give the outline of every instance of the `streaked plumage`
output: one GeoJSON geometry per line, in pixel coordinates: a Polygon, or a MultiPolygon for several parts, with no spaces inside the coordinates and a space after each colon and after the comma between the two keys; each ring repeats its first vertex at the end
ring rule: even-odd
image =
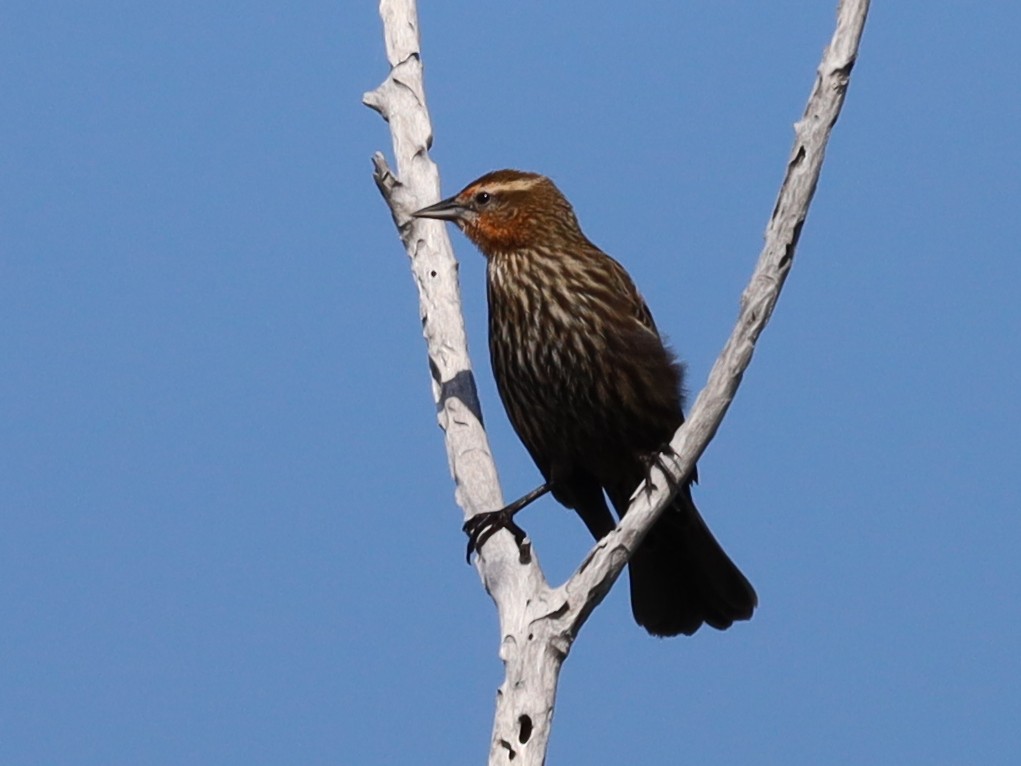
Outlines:
{"type": "MultiPolygon", "coordinates": [[[[455,221],[487,258],[490,351],[495,379],[509,419],[560,503],[577,511],[597,540],[615,526],[603,492],[621,515],[626,511],[630,496],[644,477],[647,461],[662,449],[683,420],[682,369],[663,343],[647,306],[624,268],[590,242],[581,231],[571,205],[547,177],[514,170],[501,170],[483,176],[453,197],[415,214],[455,221]]],[[[691,500],[690,484],[680,491],[630,561],[632,605],[636,621],[655,635],[691,634],[704,622],[721,629],[751,616],[757,600],[753,589],[712,536],[691,500]]]]}

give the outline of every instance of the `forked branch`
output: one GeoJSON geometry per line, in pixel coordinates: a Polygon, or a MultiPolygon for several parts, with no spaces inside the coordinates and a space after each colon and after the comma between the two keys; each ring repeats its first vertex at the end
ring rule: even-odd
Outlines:
{"type": "MultiPolygon", "coordinates": [[[[803,118],[797,123],[795,142],[757,266],[742,298],[738,321],[684,425],[670,442],[673,453],[661,456],[674,481],[668,481],[659,468],[652,468],[653,490],[638,489],[624,521],[597,545],[566,584],[551,590],[534,554],[522,560],[510,534],[499,532],[485,545],[475,564],[499,610],[505,679],[499,690],[489,764],[535,766],[544,763],[560,668],[580,627],[608,591],[669,498],[671,486],[690,471],[719,427],[753,354],[755,342],[768,321],[792,264],[798,238],[817,184],[830,131],[840,112],[868,12],[869,0],[841,0],[836,30],[823,58],[803,118]]],[[[409,256],[420,297],[420,312],[428,348],[434,395],[456,489],[455,496],[466,517],[504,505],[484,428],[466,343],[455,261],[446,232],[440,222],[412,219],[409,213],[440,198],[438,171],[428,156],[432,133],[424,96],[415,0],[382,0],[380,6],[391,73],[379,88],[365,95],[364,101],[390,123],[398,172],[395,176],[380,153],[373,156],[376,183],[388,204],[409,256]]]]}

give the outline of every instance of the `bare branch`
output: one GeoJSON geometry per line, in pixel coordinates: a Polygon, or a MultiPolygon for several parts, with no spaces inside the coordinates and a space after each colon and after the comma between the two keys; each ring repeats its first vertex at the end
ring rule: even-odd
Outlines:
{"type": "MultiPolygon", "coordinates": [[[[755,342],[768,321],[791,266],[800,231],[816,187],[829,134],[839,114],[868,11],[868,0],[841,0],[836,32],[825,52],[805,114],[796,127],[796,138],[785,178],[766,233],[766,241],[750,283],[743,294],[738,321],[683,427],[676,433],[662,461],[675,481],[667,481],[660,468],[652,468],[653,489],[638,488],[627,514],[617,529],[598,543],[568,582],[554,590],[548,586],[534,554],[522,560],[510,534],[500,531],[487,543],[476,563],[486,587],[499,608],[501,630],[500,654],[507,674],[499,690],[489,764],[536,766],[544,763],[560,668],[580,627],[607,592],[670,497],[669,487],[689,474],[721,423],[753,354],[755,342]]],[[[467,516],[504,505],[484,428],[466,343],[455,260],[442,223],[410,218],[410,212],[440,198],[438,172],[428,155],[432,132],[425,103],[415,0],[382,0],[380,7],[391,71],[385,82],[363,100],[390,123],[398,172],[395,176],[380,153],[373,158],[376,183],[388,205],[409,255],[420,296],[420,309],[438,413],[456,486],[455,498],[467,516]]]]}
{"type": "MultiPolygon", "coordinates": [[[[817,71],[817,79],[801,120],[795,126],[796,137],[778,198],[766,231],[765,243],[749,285],[743,293],[737,323],[714,366],[687,419],[669,444],[673,453],[661,455],[663,464],[670,469],[670,482],[657,467],[652,470],[653,490],[648,492],[643,484],[636,491],[623,522],[594,547],[590,557],[563,587],[571,594],[605,593],[619,575],[627,560],[672,497],[670,487],[689,474],[716,432],[735,395],[746,367],[750,364],[756,341],[769,319],[793,262],[797,242],[818,182],[828,138],[842,107],[868,11],[869,0],[843,0],[838,9],[837,28],[817,71]]],[[[570,599],[570,613],[577,613],[577,619],[571,621],[577,629],[593,608],[570,599]]]]}
{"type": "MultiPolygon", "coordinates": [[[[466,517],[504,505],[496,470],[482,422],[481,411],[468,351],[457,276],[457,266],[447,232],[441,223],[411,218],[410,212],[439,198],[440,185],[437,167],[427,155],[432,138],[430,121],[424,98],[417,18],[414,0],[382,0],[379,8],[384,24],[387,53],[392,69],[380,88],[365,94],[362,102],[379,112],[390,125],[397,168],[395,175],[380,152],[373,157],[375,181],[390,210],[408,254],[420,299],[420,313],[440,426],[444,430],[449,462],[456,485],[455,497],[466,517]]],[[[490,561],[507,560],[517,566],[518,552],[509,534],[498,534],[486,548],[490,561]]]]}
{"type": "MultiPolygon", "coordinates": [[[[389,208],[409,256],[420,299],[420,313],[428,349],[434,396],[456,490],[455,496],[466,517],[504,506],[497,473],[483,426],[465,335],[455,258],[443,223],[411,218],[409,213],[440,198],[438,170],[428,156],[432,130],[424,97],[415,0],[382,0],[380,5],[391,72],[383,84],[363,97],[364,103],[379,112],[390,125],[398,171],[395,176],[380,153],[373,156],[376,183],[389,208]]],[[[519,754],[514,766],[529,766],[543,762],[560,666],[568,648],[554,649],[555,643],[530,641],[530,623],[560,609],[533,554],[523,562],[511,535],[502,529],[488,541],[475,564],[499,611],[502,637],[500,654],[506,665],[506,679],[499,692],[489,761],[502,763],[519,754]]]]}

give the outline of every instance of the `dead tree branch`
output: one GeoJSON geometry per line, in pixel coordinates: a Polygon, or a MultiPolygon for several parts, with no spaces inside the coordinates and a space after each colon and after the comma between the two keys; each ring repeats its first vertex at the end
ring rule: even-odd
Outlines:
{"type": "MultiPolygon", "coordinates": [[[[742,297],[738,321],[686,421],[671,442],[672,453],[661,457],[674,482],[653,468],[653,489],[638,488],[625,518],[614,532],[598,542],[571,579],[555,589],[548,586],[535,555],[521,557],[510,534],[502,531],[487,542],[475,565],[499,610],[501,636],[500,653],[507,674],[499,690],[489,763],[507,766],[538,766],[545,761],[560,668],[581,626],[608,591],[670,497],[669,487],[689,473],[718,429],[751,359],[756,341],[768,321],[793,262],[798,238],[817,184],[829,135],[840,113],[868,10],[868,0],[841,0],[836,30],[826,49],[803,118],[795,125],[795,142],[755,271],[742,297]]],[[[382,0],[380,5],[391,72],[383,84],[363,99],[390,124],[398,173],[394,175],[381,154],[374,155],[375,178],[407,250],[420,297],[420,310],[438,414],[456,487],[455,497],[466,517],[504,505],[481,416],[462,318],[456,263],[446,231],[440,222],[410,218],[410,212],[441,198],[437,167],[427,156],[432,137],[423,84],[415,0],[382,0]]]]}

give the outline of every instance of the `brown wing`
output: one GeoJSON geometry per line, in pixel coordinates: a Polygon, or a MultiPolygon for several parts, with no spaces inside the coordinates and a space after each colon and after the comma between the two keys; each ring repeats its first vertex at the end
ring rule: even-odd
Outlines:
{"type": "Polygon", "coordinates": [[[640,324],[659,337],[658,330],[648,307],[627,271],[612,257],[606,256],[610,273],[616,286],[629,308],[629,313],[637,319],[640,324]]]}
{"type": "MultiPolygon", "coordinates": [[[[625,334],[625,341],[631,353],[629,358],[633,361],[632,369],[644,372],[643,404],[639,411],[655,411],[658,402],[662,423],[666,426],[662,437],[667,438],[677,426],[684,422],[683,409],[683,367],[664,344],[648,307],[627,271],[614,259],[607,255],[604,262],[607,271],[626,310],[638,322],[632,331],[625,334]]],[[[649,423],[643,430],[654,433],[655,427],[649,423]]],[[[692,479],[697,482],[697,469],[692,472],[692,479]]],[[[662,445],[647,445],[651,449],[659,449],[662,445]]]]}

